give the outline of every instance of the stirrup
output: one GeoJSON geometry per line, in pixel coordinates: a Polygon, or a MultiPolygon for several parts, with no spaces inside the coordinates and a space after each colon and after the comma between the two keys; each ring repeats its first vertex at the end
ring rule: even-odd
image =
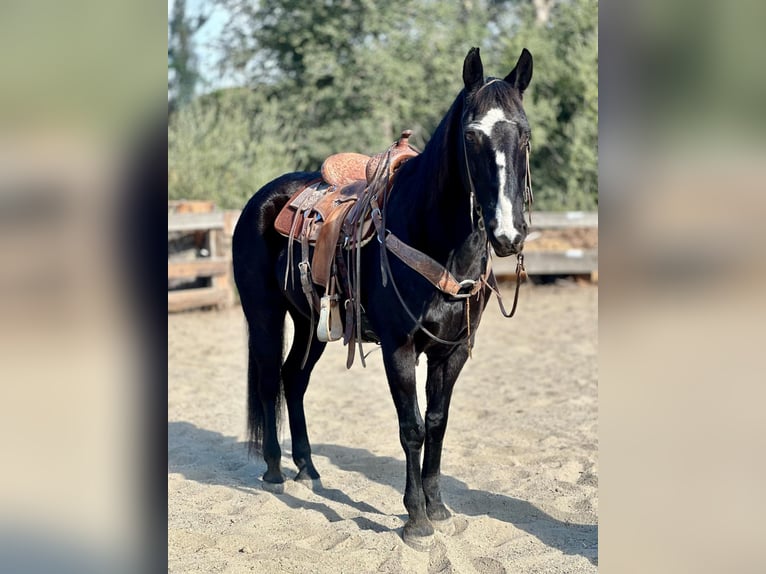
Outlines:
{"type": "Polygon", "coordinates": [[[343,331],[339,309],[337,295],[325,295],[321,298],[319,319],[317,327],[317,338],[323,342],[330,342],[338,340],[343,337],[343,331]]]}

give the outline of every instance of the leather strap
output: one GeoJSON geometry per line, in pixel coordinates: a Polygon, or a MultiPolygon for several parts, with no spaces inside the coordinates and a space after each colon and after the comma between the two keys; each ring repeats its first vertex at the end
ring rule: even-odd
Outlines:
{"type": "Polygon", "coordinates": [[[531,145],[528,140],[525,145],[525,171],[524,194],[524,199],[527,205],[527,209],[529,220],[529,225],[532,226],[532,206],[534,202],[534,197],[532,187],[532,180],[530,164],[530,159],[531,145]]]}
{"type": "Polygon", "coordinates": [[[526,271],[524,265],[524,257],[521,253],[517,255],[517,263],[515,272],[516,282],[512,307],[510,312],[506,311],[497,283],[494,271],[490,268],[486,284],[496,296],[502,315],[507,318],[513,317],[516,310],[518,301],[520,284],[526,279],[526,271]]]}
{"type": "MultiPolygon", "coordinates": [[[[285,274],[284,290],[288,290],[288,279],[293,279],[292,265],[293,263],[293,246],[299,222],[303,221],[304,236],[306,227],[306,218],[310,209],[321,195],[316,193],[321,182],[321,179],[313,179],[306,186],[289,201],[290,205],[296,208],[294,212],[288,236],[287,263],[285,274]]],[[[291,287],[294,287],[294,279],[291,283],[291,287]]]]}
{"type": "Polygon", "coordinates": [[[469,298],[475,295],[482,287],[482,281],[469,279],[462,282],[457,281],[450,271],[427,255],[402,242],[398,237],[391,233],[387,233],[385,241],[386,248],[408,266],[419,273],[438,289],[444,293],[456,298],[469,298]]]}
{"type": "Polygon", "coordinates": [[[456,298],[468,298],[474,296],[482,287],[484,275],[477,280],[470,279],[461,282],[456,279],[448,269],[426,254],[404,243],[394,234],[388,231],[384,227],[381,213],[376,196],[371,199],[373,221],[378,233],[378,241],[405,264],[420,274],[439,290],[446,294],[456,298]]]}
{"type": "Polygon", "coordinates": [[[319,309],[319,302],[310,277],[309,249],[308,230],[311,221],[307,216],[304,221],[301,237],[301,260],[299,264],[300,278],[303,292],[309,305],[310,325],[306,350],[301,365],[301,370],[305,367],[310,350],[314,335],[315,322],[314,313],[315,309],[319,309]]]}

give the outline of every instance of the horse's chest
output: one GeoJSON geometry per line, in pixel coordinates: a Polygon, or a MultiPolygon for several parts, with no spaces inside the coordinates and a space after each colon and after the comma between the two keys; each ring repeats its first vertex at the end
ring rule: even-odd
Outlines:
{"type": "Polygon", "coordinates": [[[424,315],[424,323],[432,325],[434,329],[440,337],[450,340],[457,340],[466,334],[470,320],[471,329],[478,327],[481,310],[476,299],[449,300],[443,297],[439,297],[428,306],[424,315]]]}

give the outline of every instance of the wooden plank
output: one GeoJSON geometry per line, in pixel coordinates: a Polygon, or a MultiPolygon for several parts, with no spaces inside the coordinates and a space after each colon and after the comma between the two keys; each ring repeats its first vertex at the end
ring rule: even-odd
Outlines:
{"type": "Polygon", "coordinates": [[[598,250],[571,249],[566,251],[546,252],[529,252],[525,258],[525,265],[529,274],[589,274],[598,268],[598,250]]]}
{"type": "Polygon", "coordinates": [[[224,212],[213,212],[211,213],[184,213],[168,214],[168,231],[192,231],[199,230],[220,229],[224,228],[224,212]]]}
{"type": "Polygon", "coordinates": [[[207,306],[218,306],[225,305],[231,295],[229,291],[213,287],[187,289],[168,292],[168,312],[175,312],[207,306]]]}
{"type": "Polygon", "coordinates": [[[215,211],[215,202],[206,200],[170,200],[168,203],[169,212],[176,213],[207,213],[215,211]]]}
{"type": "Polygon", "coordinates": [[[234,290],[233,281],[229,272],[225,274],[213,277],[212,284],[213,288],[219,289],[224,295],[223,299],[219,302],[218,307],[220,309],[230,307],[234,300],[234,290]]]}
{"type": "Polygon", "coordinates": [[[586,227],[598,227],[598,212],[592,212],[570,211],[566,212],[532,212],[532,229],[556,229],[586,227]]]}
{"type": "MultiPolygon", "coordinates": [[[[572,249],[565,251],[531,251],[525,254],[525,267],[529,275],[556,274],[590,274],[598,270],[598,250],[590,250],[572,249]]],[[[493,261],[493,268],[497,276],[513,276],[515,273],[516,257],[501,258],[494,256],[493,261]]]]}
{"type": "Polygon", "coordinates": [[[222,258],[204,258],[195,260],[168,262],[168,279],[192,278],[224,275],[228,273],[231,262],[222,258]]]}

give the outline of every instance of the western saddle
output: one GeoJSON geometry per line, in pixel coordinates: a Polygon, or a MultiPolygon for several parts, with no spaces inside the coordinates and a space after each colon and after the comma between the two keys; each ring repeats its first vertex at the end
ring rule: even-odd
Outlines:
{"type": "MultiPolygon", "coordinates": [[[[293,248],[296,241],[301,244],[301,258],[298,264],[302,289],[310,305],[320,313],[316,336],[322,341],[335,341],[342,337],[349,348],[347,367],[352,366],[354,355],[354,340],[376,340],[370,329],[362,329],[363,311],[359,303],[358,267],[347,263],[344,253],[359,262],[359,249],[370,241],[376,234],[376,226],[373,221],[375,206],[384,204],[395,173],[406,161],[420,153],[408,143],[412,130],[405,130],[397,141],[384,152],[371,156],[352,152],[335,154],[326,158],[321,167],[321,179],[315,180],[294,194],[279,213],[275,221],[275,229],[288,239],[288,262],[285,278],[285,289],[293,274],[293,248]],[[339,288],[345,292],[345,328],[341,325],[339,288]],[[325,289],[321,298],[317,295],[314,284],[325,289]],[[310,261],[310,246],[314,251],[310,261]]],[[[312,331],[314,330],[314,317],[312,312],[312,331]]]]}

